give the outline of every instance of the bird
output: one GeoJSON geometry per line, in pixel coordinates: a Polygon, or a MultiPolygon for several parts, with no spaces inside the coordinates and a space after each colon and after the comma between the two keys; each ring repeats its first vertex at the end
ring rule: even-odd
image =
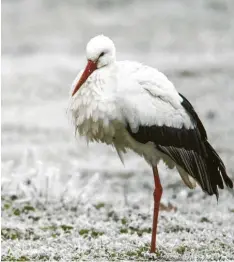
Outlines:
{"type": "Polygon", "coordinates": [[[160,180],[158,164],[161,159],[169,169],[176,168],[186,186],[192,189],[198,184],[202,190],[210,195],[216,195],[218,200],[219,190],[224,188],[224,183],[228,188],[233,188],[233,183],[227,174],[225,166],[219,155],[208,141],[207,134],[202,122],[191,103],[180,93],[176,89],[172,82],[162,73],[156,69],[138,62],[130,61],[116,61],[116,47],[109,37],[102,35],[97,35],[88,42],[86,48],[87,65],[77,76],[72,84],[69,103],[69,110],[76,133],[87,138],[87,141],[103,143],[114,146],[122,162],[127,150],[131,150],[145,159],[152,168],[154,180],[154,191],[153,195],[154,203],[152,231],[150,253],[156,252],[156,242],[159,207],[163,190],[160,180]]]}

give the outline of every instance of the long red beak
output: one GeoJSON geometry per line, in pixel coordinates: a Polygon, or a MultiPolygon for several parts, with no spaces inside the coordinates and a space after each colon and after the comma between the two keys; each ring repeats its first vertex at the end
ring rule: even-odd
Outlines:
{"type": "Polygon", "coordinates": [[[81,77],[75,87],[73,91],[72,96],[76,95],[75,94],[84,83],[87,79],[93,72],[94,71],[98,68],[97,67],[96,63],[90,60],[89,59],[86,67],[81,77]]]}

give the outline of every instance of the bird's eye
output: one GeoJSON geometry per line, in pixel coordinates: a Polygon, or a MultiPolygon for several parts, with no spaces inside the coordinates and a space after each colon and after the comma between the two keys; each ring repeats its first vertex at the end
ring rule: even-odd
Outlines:
{"type": "Polygon", "coordinates": [[[102,52],[99,57],[99,58],[103,56],[103,55],[106,53],[102,52]]]}

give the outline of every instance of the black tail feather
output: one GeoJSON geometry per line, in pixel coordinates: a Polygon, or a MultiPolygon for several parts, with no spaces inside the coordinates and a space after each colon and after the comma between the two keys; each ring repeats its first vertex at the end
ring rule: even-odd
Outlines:
{"type": "Polygon", "coordinates": [[[228,176],[224,164],[219,156],[207,140],[202,142],[204,147],[204,152],[198,153],[191,150],[187,150],[183,148],[177,148],[170,146],[165,146],[157,145],[158,150],[169,156],[173,161],[183,169],[198,182],[202,189],[210,195],[215,194],[218,200],[219,194],[218,189],[224,189],[224,182],[227,187],[233,188],[233,184],[232,180],[228,176]]]}
{"type": "Polygon", "coordinates": [[[217,153],[214,149],[209,143],[208,141],[204,141],[208,157],[207,160],[207,165],[209,173],[211,185],[213,190],[217,197],[218,197],[218,191],[217,186],[221,189],[225,188],[224,187],[223,180],[227,187],[232,188],[233,188],[233,183],[231,179],[228,176],[226,172],[226,169],[223,162],[217,153]]]}

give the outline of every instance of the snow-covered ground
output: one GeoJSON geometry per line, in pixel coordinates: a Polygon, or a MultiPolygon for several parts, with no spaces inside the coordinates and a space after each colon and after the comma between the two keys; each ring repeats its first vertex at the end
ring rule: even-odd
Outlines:
{"type": "Polygon", "coordinates": [[[164,191],[159,221],[158,250],[156,255],[150,256],[148,252],[150,241],[153,201],[153,180],[150,168],[142,159],[132,153],[127,154],[124,167],[113,149],[104,145],[90,144],[88,148],[84,140],[76,139],[69,119],[66,114],[69,86],[79,70],[85,63],[85,43],[94,35],[103,33],[111,37],[116,43],[119,59],[134,59],[156,67],[168,75],[179,91],[185,95],[194,105],[205,125],[211,142],[223,158],[230,176],[234,179],[234,87],[233,83],[234,67],[234,4],[233,0],[165,1],[91,1],[36,1],[27,0],[15,1],[4,0],[2,4],[2,204],[2,260],[120,260],[178,260],[191,261],[210,260],[232,260],[234,256],[234,191],[225,189],[221,192],[218,206],[215,197],[209,197],[198,188],[192,191],[186,188],[176,172],[167,170],[162,163],[159,168],[164,191]]]}

